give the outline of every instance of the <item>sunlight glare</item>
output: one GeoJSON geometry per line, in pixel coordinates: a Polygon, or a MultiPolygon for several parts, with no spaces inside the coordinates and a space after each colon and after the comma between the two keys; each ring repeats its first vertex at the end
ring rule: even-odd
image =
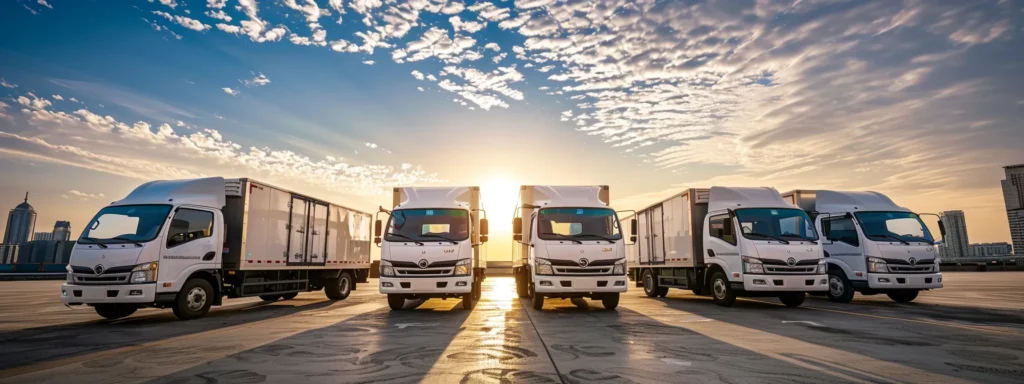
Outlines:
{"type": "Polygon", "coordinates": [[[515,208],[518,204],[519,192],[520,184],[516,181],[506,177],[497,177],[488,180],[481,185],[481,191],[484,209],[487,211],[487,216],[491,233],[510,233],[513,214],[515,208]]]}

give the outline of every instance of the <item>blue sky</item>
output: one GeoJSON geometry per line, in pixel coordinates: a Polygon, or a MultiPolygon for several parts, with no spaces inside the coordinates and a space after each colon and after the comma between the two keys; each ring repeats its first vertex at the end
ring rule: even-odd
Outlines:
{"type": "Polygon", "coordinates": [[[54,220],[70,219],[77,230],[99,206],[120,197],[144,180],[208,175],[249,176],[368,210],[387,202],[387,190],[396,185],[469,184],[495,187],[523,184],[611,184],[616,208],[633,210],[688,186],[728,185],[878,190],[919,211],[965,209],[972,241],[1005,241],[1008,233],[999,192],[1000,166],[1024,162],[1024,4],[1018,1],[941,2],[889,1],[529,1],[226,0],[93,1],[15,0],[0,3],[0,58],[0,162],[6,182],[0,187],[0,207],[14,206],[28,189],[40,216],[40,230],[54,220]]]}

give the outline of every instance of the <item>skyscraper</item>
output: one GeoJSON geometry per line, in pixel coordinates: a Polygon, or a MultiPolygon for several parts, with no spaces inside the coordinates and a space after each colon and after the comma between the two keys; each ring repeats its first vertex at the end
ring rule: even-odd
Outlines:
{"type": "Polygon", "coordinates": [[[54,226],[52,234],[52,240],[65,241],[70,240],[71,232],[70,222],[66,221],[57,221],[54,226]]]}
{"type": "Polygon", "coordinates": [[[33,237],[32,241],[44,241],[55,240],[54,237],[54,233],[52,232],[36,232],[33,237]]]}
{"type": "Polygon", "coordinates": [[[945,211],[940,213],[940,219],[945,229],[946,234],[943,240],[943,245],[945,249],[944,257],[949,258],[970,257],[970,250],[965,219],[963,211],[957,210],[953,211],[945,211]]]}
{"type": "Polygon", "coordinates": [[[29,241],[34,232],[36,217],[36,213],[33,207],[27,203],[28,193],[26,192],[25,200],[9,212],[9,214],[3,244],[22,244],[29,241]]]}
{"type": "Polygon", "coordinates": [[[1024,248],[1024,164],[1018,164],[1004,167],[1005,175],[1006,179],[1001,182],[1006,209],[1008,218],[1013,249],[1015,253],[1021,253],[1024,248]]]}

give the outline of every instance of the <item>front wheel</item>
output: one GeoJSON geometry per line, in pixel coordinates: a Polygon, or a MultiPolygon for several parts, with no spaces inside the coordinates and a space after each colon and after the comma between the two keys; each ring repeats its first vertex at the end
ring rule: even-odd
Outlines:
{"type": "Polygon", "coordinates": [[[173,309],[175,316],[182,320],[189,320],[198,318],[207,314],[212,304],[213,298],[213,289],[210,283],[204,279],[193,279],[186,282],[181,290],[178,294],[173,309]]]}
{"type": "Polygon", "coordinates": [[[295,298],[298,294],[298,292],[291,292],[293,293],[289,293],[281,295],[281,299],[286,300],[290,300],[295,298]]]}
{"type": "Polygon", "coordinates": [[[132,305],[116,304],[96,304],[94,307],[95,311],[101,316],[107,319],[112,320],[123,318],[132,315],[137,309],[137,307],[132,305]]]}
{"type": "Polygon", "coordinates": [[[349,272],[342,272],[339,277],[329,280],[325,288],[325,293],[328,298],[334,300],[344,300],[350,295],[353,278],[349,272]]]}
{"type": "Polygon", "coordinates": [[[522,272],[515,277],[516,286],[517,294],[519,298],[529,298],[530,296],[528,283],[526,278],[522,276],[522,272]]]}
{"type": "Polygon", "coordinates": [[[276,301],[282,298],[282,296],[280,295],[276,295],[270,294],[272,295],[261,295],[258,297],[264,301],[271,302],[276,301]]]}
{"type": "Polygon", "coordinates": [[[462,295],[462,306],[464,310],[471,310],[475,307],[476,301],[476,293],[472,291],[462,295]]]}
{"type": "Polygon", "coordinates": [[[839,272],[830,272],[828,276],[829,288],[827,295],[830,301],[840,303],[849,303],[854,298],[854,291],[852,285],[843,273],[839,272]]]}
{"type": "Polygon", "coordinates": [[[545,299],[543,295],[536,292],[535,288],[531,286],[530,290],[532,298],[532,308],[536,310],[543,310],[544,300],[545,299]]]}
{"type": "Polygon", "coordinates": [[[395,294],[388,294],[387,297],[388,304],[391,310],[401,310],[404,308],[406,300],[403,295],[395,294]]]}
{"type": "Polygon", "coordinates": [[[802,292],[796,293],[784,293],[779,296],[780,301],[788,307],[799,307],[805,300],[806,294],[802,292]]]}
{"type": "Polygon", "coordinates": [[[711,284],[712,296],[717,305],[727,307],[733,305],[736,299],[736,295],[731,286],[724,272],[719,271],[714,274],[712,278],[711,284]]]}
{"type": "Polygon", "coordinates": [[[620,295],[619,293],[612,293],[614,294],[609,294],[602,297],[602,303],[604,307],[608,310],[615,310],[619,303],[620,295]]]}
{"type": "Polygon", "coordinates": [[[907,303],[913,301],[918,296],[919,292],[915,290],[913,291],[905,291],[891,292],[887,294],[891,299],[899,303],[907,303]]]}

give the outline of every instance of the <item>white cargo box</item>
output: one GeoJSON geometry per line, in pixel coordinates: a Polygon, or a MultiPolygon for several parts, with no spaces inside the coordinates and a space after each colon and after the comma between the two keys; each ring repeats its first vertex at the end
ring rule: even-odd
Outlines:
{"type": "Polygon", "coordinates": [[[225,179],[226,204],[223,210],[227,229],[223,261],[224,268],[244,270],[313,269],[368,269],[370,265],[371,225],[372,218],[370,214],[292,192],[250,179],[225,179]]]}
{"type": "Polygon", "coordinates": [[[637,211],[636,216],[638,221],[637,242],[628,248],[627,262],[631,264],[676,267],[696,267],[704,265],[703,239],[703,222],[708,210],[710,189],[690,188],[667,199],[643,209],[637,211]]]}

